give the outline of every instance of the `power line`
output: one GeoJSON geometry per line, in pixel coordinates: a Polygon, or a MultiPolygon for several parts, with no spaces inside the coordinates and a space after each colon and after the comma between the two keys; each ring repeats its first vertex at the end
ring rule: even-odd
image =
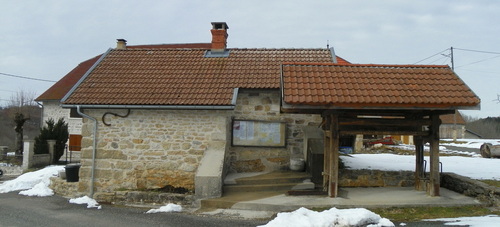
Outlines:
{"type": "Polygon", "coordinates": [[[482,62],[496,58],[500,57],[500,55],[496,56],[484,59],[477,61],[462,65],[458,66],[457,67],[457,68],[465,66],[471,65],[482,62]]]}
{"type": "MultiPolygon", "coordinates": [[[[429,59],[436,56],[441,54],[442,55],[446,57],[451,58],[452,62],[452,67],[453,65],[453,50],[457,50],[464,51],[489,54],[494,54],[498,56],[496,56],[484,59],[470,63],[463,65],[457,67],[461,67],[478,63],[492,59],[500,57],[500,52],[488,51],[478,50],[459,48],[452,47],[448,49],[446,49],[426,58],[419,61],[413,64],[416,64],[429,59]],[[446,51],[450,51],[451,53],[447,55],[441,53],[445,52],[446,51]]],[[[432,63],[433,63],[443,58],[439,58],[439,59],[433,61],[432,63]]]]}
{"type": "Polygon", "coordinates": [[[16,75],[11,74],[3,73],[0,72],[0,75],[8,76],[18,78],[32,80],[47,82],[57,82],[57,81],[42,79],[35,78],[22,76],[16,75]]]}
{"type": "Polygon", "coordinates": [[[448,51],[449,50],[448,48],[444,50],[437,53],[433,55],[423,59],[412,64],[416,64],[431,58],[441,54],[444,52],[448,51]]]}
{"type": "Polygon", "coordinates": [[[477,72],[481,73],[496,74],[500,74],[500,72],[487,71],[477,70],[464,69],[460,69],[460,71],[464,71],[477,72]]]}
{"type": "Polygon", "coordinates": [[[485,51],[479,50],[464,49],[460,48],[456,48],[454,47],[453,49],[465,51],[474,52],[482,53],[493,54],[499,54],[500,56],[500,52],[485,51]]]}
{"type": "Polygon", "coordinates": [[[15,92],[17,91],[7,90],[0,89],[0,91],[9,92],[15,92]]]}

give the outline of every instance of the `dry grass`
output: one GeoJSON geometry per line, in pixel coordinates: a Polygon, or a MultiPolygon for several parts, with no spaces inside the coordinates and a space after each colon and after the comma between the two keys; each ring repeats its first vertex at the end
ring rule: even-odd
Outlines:
{"type": "Polygon", "coordinates": [[[392,221],[401,222],[416,221],[424,219],[447,218],[461,217],[468,216],[481,216],[494,214],[495,215],[499,215],[500,213],[499,211],[493,211],[485,207],[477,206],[462,206],[460,207],[424,207],[402,208],[383,208],[369,209],[373,212],[378,214],[383,217],[391,220],[392,221]]]}
{"type": "Polygon", "coordinates": [[[480,181],[485,183],[496,187],[500,187],[500,181],[496,180],[480,180],[480,181]]]}

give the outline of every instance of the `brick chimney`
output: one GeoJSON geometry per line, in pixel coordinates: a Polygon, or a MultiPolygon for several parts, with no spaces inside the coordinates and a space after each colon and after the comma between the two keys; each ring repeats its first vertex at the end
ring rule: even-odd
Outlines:
{"type": "Polygon", "coordinates": [[[117,39],[117,44],[116,49],[126,49],[126,42],[128,42],[124,39],[117,39]]]}
{"type": "Polygon", "coordinates": [[[214,52],[223,52],[226,50],[227,44],[227,40],[228,36],[227,29],[229,29],[228,25],[224,22],[212,22],[212,31],[211,29],[212,37],[212,42],[211,51],[214,52]]]}

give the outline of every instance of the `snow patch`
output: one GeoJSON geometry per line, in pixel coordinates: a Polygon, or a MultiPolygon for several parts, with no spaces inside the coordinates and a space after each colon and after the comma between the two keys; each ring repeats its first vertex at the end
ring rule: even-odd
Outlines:
{"type": "Polygon", "coordinates": [[[176,212],[180,212],[182,211],[182,207],[180,205],[172,204],[171,203],[156,209],[151,209],[145,213],[148,213],[146,214],[155,213],[165,213],[176,212]]]}
{"type": "MultiPolygon", "coordinates": [[[[500,180],[500,172],[496,169],[500,164],[500,159],[491,159],[457,156],[444,156],[439,158],[442,164],[443,172],[452,172],[457,174],[475,179],[485,179],[500,180]]],[[[349,156],[341,156],[342,160],[347,167],[351,169],[367,169],[391,171],[414,171],[415,165],[415,156],[411,155],[379,154],[352,154],[349,156]]],[[[429,157],[425,155],[424,159],[428,162],[426,171],[429,171],[430,166],[429,157]]]]}
{"type": "Polygon", "coordinates": [[[41,182],[37,184],[32,188],[24,191],[20,191],[19,193],[20,195],[31,196],[35,196],[42,197],[55,195],[52,189],[50,189],[46,183],[47,182],[41,182]]]}
{"type": "Polygon", "coordinates": [[[69,203],[76,204],[87,204],[87,208],[93,208],[102,209],[102,206],[99,205],[96,200],[93,199],[87,196],[83,196],[83,197],[71,199],[70,198],[69,203]]]}
{"type": "Polygon", "coordinates": [[[446,145],[448,145],[457,147],[472,148],[480,149],[480,146],[485,143],[490,143],[493,145],[500,145],[500,139],[459,139],[455,140],[460,143],[457,143],[453,142],[453,139],[443,139],[441,140],[451,142],[446,145]]]}
{"type": "Polygon", "coordinates": [[[395,226],[392,222],[364,208],[344,209],[339,209],[333,208],[321,212],[313,211],[303,207],[291,212],[278,213],[276,218],[261,227],[270,227],[293,226],[310,226],[319,227],[342,226],[361,226],[366,225],[374,227],[391,226],[395,226]]]}
{"type": "Polygon", "coordinates": [[[12,191],[27,190],[27,191],[22,192],[22,195],[35,196],[49,196],[51,189],[47,188],[50,184],[50,177],[57,176],[59,171],[64,170],[64,166],[49,166],[45,168],[37,171],[26,173],[21,175],[15,179],[0,184],[0,193],[7,193],[12,191]]]}
{"type": "Polygon", "coordinates": [[[480,227],[495,227],[499,226],[500,220],[500,216],[496,215],[486,215],[488,216],[472,217],[467,217],[451,218],[429,219],[423,220],[426,221],[442,221],[447,223],[445,225],[461,226],[480,227]]]}

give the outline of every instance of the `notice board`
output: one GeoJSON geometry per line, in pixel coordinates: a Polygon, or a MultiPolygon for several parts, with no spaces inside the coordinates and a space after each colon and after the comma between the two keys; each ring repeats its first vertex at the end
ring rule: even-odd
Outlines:
{"type": "Polygon", "coordinates": [[[246,120],[233,120],[232,125],[232,146],[249,146],[272,147],[285,147],[286,133],[286,122],[270,121],[246,120]]]}

